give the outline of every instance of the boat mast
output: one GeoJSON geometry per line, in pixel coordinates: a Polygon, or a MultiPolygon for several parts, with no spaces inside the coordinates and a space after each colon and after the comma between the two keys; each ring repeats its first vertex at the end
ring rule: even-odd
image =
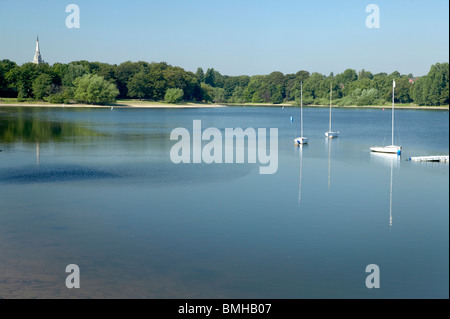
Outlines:
{"type": "Polygon", "coordinates": [[[332,83],[330,83],[330,107],[329,122],[329,132],[331,132],[331,114],[332,98],[332,83]]]}
{"type": "Polygon", "coordinates": [[[392,145],[394,145],[394,92],[395,84],[395,80],[393,80],[392,97],[392,145]]]}
{"type": "Polygon", "coordinates": [[[302,94],[302,81],[301,84],[301,132],[300,136],[303,137],[303,109],[302,94]]]}

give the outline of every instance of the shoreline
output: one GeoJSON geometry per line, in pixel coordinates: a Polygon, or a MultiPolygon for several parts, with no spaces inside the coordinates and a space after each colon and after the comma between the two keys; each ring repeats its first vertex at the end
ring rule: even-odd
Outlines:
{"type": "MultiPolygon", "coordinates": [[[[235,106],[247,106],[251,107],[255,106],[270,107],[287,107],[300,108],[300,105],[286,104],[288,103],[274,104],[260,103],[258,104],[252,103],[234,104],[226,103],[224,104],[230,107],[235,106]]],[[[449,105],[441,106],[421,106],[413,105],[409,106],[403,105],[395,105],[395,109],[406,109],[429,110],[449,110],[449,105]]],[[[380,106],[378,105],[371,105],[359,106],[355,105],[347,106],[332,105],[332,108],[364,108],[387,109],[391,109],[391,105],[380,106]]],[[[331,105],[303,105],[304,108],[312,108],[316,107],[321,108],[329,108],[331,105]]]]}
{"type": "Polygon", "coordinates": [[[38,107],[61,108],[159,108],[163,109],[178,108],[212,108],[229,107],[221,104],[196,104],[194,103],[176,104],[150,103],[152,102],[143,103],[122,103],[106,105],[84,104],[62,104],[40,103],[0,103],[0,108],[5,107],[38,107]]]}
{"type": "MultiPolygon", "coordinates": [[[[247,107],[289,107],[296,108],[301,106],[290,104],[267,104],[263,103],[257,104],[252,103],[234,104],[225,103],[223,104],[198,104],[194,103],[174,104],[167,104],[155,102],[144,102],[132,103],[120,102],[117,104],[106,105],[84,104],[53,104],[43,102],[45,103],[0,103],[0,108],[5,107],[38,107],[61,108],[147,108],[158,109],[156,108],[165,109],[180,108],[184,109],[193,108],[220,108],[237,106],[247,107]]],[[[449,106],[411,106],[397,105],[395,109],[436,110],[449,110],[449,106]]],[[[391,106],[379,106],[375,105],[357,106],[341,106],[333,105],[332,108],[355,108],[391,109],[391,106]]],[[[304,105],[304,107],[309,108],[319,107],[320,108],[329,107],[329,105],[304,105]]]]}

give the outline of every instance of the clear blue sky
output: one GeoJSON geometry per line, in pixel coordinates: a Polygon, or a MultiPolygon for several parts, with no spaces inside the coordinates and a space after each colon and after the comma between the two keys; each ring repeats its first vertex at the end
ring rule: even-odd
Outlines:
{"type": "Polygon", "coordinates": [[[325,74],[341,72],[348,68],[359,70],[365,69],[374,73],[398,71],[403,74],[425,75],[434,62],[449,62],[449,0],[420,1],[416,0],[323,0],[313,1],[291,0],[144,0],[113,1],[99,0],[0,0],[0,59],[10,59],[20,64],[31,61],[34,55],[36,34],[40,39],[42,57],[51,64],[58,62],[66,63],[76,60],[96,61],[117,64],[128,60],[132,61],[165,62],[195,72],[198,67],[213,68],[225,75],[241,75],[268,74],[273,71],[280,71],[286,74],[304,70],[325,74]],[[80,29],[66,29],[66,6],[73,3],[80,7],[80,29]],[[365,11],[366,6],[372,3],[380,7],[380,29],[367,29],[365,22],[368,15],[365,11]]]}

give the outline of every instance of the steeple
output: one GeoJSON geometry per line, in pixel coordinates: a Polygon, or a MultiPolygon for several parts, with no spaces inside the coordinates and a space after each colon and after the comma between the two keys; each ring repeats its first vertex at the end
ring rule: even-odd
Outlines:
{"type": "Polygon", "coordinates": [[[33,61],[32,63],[39,64],[45,63],[41,56],[39,46],[39,40],[37,36],[36,49],[33,61]]]}

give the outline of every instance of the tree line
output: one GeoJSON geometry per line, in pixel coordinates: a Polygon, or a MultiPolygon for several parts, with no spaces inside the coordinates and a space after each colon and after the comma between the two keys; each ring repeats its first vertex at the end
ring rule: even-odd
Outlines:
{"type": "Polygon", "coordinates": [[[412,74],[403,75],[396,71],[390,74],[384,73],[373,74],[369,71],[348,69],[341,73],[335,75],[331,73],[327,76],[319,73],[302,70],[294,74],[286,74],[276,71],[266,75],[242,76],[226,76],[211,68],[205,71],[199,67],[195,73],[164,63],[133,62],[129,61],[116,65],[98,62],[76,61],[67,64],[57,63],[52,65],[27,63],[20,66],[12,61],[5,59],[0,62],[0,97],[12,97],[22,101],[30,99],[43,100],[53,103],[67,103],[74,102],[96,104],[105,104],[112,103],[117,99],[136,99],[176,103],[182,101],[213,103],[268,103],[272,104],[289,103],[299,104],[300,100],[300,87],[302,82],[303,90],[303,104],[308,105],[328,105],[331,87],[334,105],[384,105],[392,100],[392,80],[396,81],[395,96],[395,103],[413,103],[419,105],[449,105],[449,63],[437,63],[432,65],[427,75],[415,78],[412,74]]]}

